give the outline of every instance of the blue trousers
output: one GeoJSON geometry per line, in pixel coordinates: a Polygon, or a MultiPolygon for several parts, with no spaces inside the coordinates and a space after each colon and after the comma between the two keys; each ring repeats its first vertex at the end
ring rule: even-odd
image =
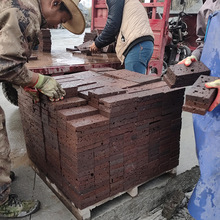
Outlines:
{"type": "Polygon", "coordinates": [[[125,69],[143,74],[146,74],[146,72],[148,65],[149,61],[151,58],[153,53],[154,45],[152,41],[143,41],[143,42],[136,44],[128,53],[125,59],[125,69]]]}

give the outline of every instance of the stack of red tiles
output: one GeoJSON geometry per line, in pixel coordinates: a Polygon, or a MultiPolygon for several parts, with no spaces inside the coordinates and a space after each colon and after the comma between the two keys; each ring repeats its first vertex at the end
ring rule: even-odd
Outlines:
{"type": "Polygon", "coordinates": [[[51,52],[51,47],[52,43],[50,29],[41,29],[42,38],[42,42],[43,52],[51,52]]]}
{"type": "Polygon", "coordinates": [[[184,88],[170,89],[158,76],[147,76],[125,70],[105,70],[101,72],[89,71],[55,77],[68,94],[63,101],[55,102],[50,102],[47,97],[41,95],[41,101],[37,104],[32,104],[32,98],[22,90],[19,93],[19,103],[29,157],[43,174],[50,179],[67,198],[78,208],[82,209],[115,195],[124,192],[150,180],[177,166],[179,159],[179,146],[181,123],[181,115],[184,96],[184,88]]]}

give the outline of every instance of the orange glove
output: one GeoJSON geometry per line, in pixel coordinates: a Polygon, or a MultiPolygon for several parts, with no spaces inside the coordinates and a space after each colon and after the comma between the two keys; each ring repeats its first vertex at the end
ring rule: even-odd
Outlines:
{"type": "Polygon", "coordinates": [[[187,65],[187,67],[191,65],[192,62],[198,61],[196,57],[194,55],[190,55],[192,56],[189,56],[184,59],[177,64],[185,64],[186,67],[187,65]]]}
{"type": "Polygon", "coordinates": [[[39,93],[37,89],[29,87],[24,87],[24,90],[30,94],[33,98],[33,102],[36,103],[40,102],[39,101],[39,93]]]}
{"type": "Polygon", "coordinates": [[[209,111],[211,111],[220,104],[220,79],[217,79],[217,80],[210,82],[209,82],[205,84],[206,88],[216,88],[218,89],[218,93],[215,99],[208,110],[209,111]]]}

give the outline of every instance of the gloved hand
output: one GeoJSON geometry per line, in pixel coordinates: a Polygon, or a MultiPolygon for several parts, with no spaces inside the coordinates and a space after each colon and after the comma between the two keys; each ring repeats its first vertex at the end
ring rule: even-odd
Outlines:
{"type": "Polygon", "coordinates": [[[24,90],[30,94],[32,96],[33,100],[34,103],[38,103],[39,101],[39,91],[37,89],[29,87],[24,87],[24,90]]]}
{"type": "Polygon", "coordinates": [[[209,82],[205,84],[206,88],[216,88],[218,89],[218,93],[215,99],[208,110],[208,111],[212,111],[213,109],[219,105],[220,101],[220,79],[217,79],[217,80],[210,82],[209,82]]]}
{"type": "Polygon", "coordinates": [[[66,93],[62,88],[58,82],[53,78],[49,76],[44,76],[46,75],[39,74],[38,80],[34,86],[36,88],[42,93],[49,97],[50,100],[53,101],[58,101],[62,99],[66,94],[66,93]]]}
{"type": "Polygon", "coordinates": [[[190,55],[192,56],[189,56],[184,59],[177,64],[185,64],[186,67],[187,65],[187,67],[191,65],[192,62],[198,61],[196,57],[194,55],[190,55]]]}

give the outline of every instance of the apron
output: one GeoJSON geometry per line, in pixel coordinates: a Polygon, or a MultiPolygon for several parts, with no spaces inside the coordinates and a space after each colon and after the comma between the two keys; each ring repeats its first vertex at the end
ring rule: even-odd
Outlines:
{"type": "MultiPolygon", "coordinates": [[[[196,114],[193,114],[193,122],[195,137],[197,155],[199,163],[200,169],[200,178],[194,190],[189,202],[188,206],[189,214],[197,220],[220,220],[220,104],[211,112],[207,112],[204,116],[196,114]]],[[[211,76],[220,77],[220,11],[218,11],[211,15],[210,15],[207,27],[206,34],[205,42],[201,58],[201,60],[211,71],[211,76]]]]}

